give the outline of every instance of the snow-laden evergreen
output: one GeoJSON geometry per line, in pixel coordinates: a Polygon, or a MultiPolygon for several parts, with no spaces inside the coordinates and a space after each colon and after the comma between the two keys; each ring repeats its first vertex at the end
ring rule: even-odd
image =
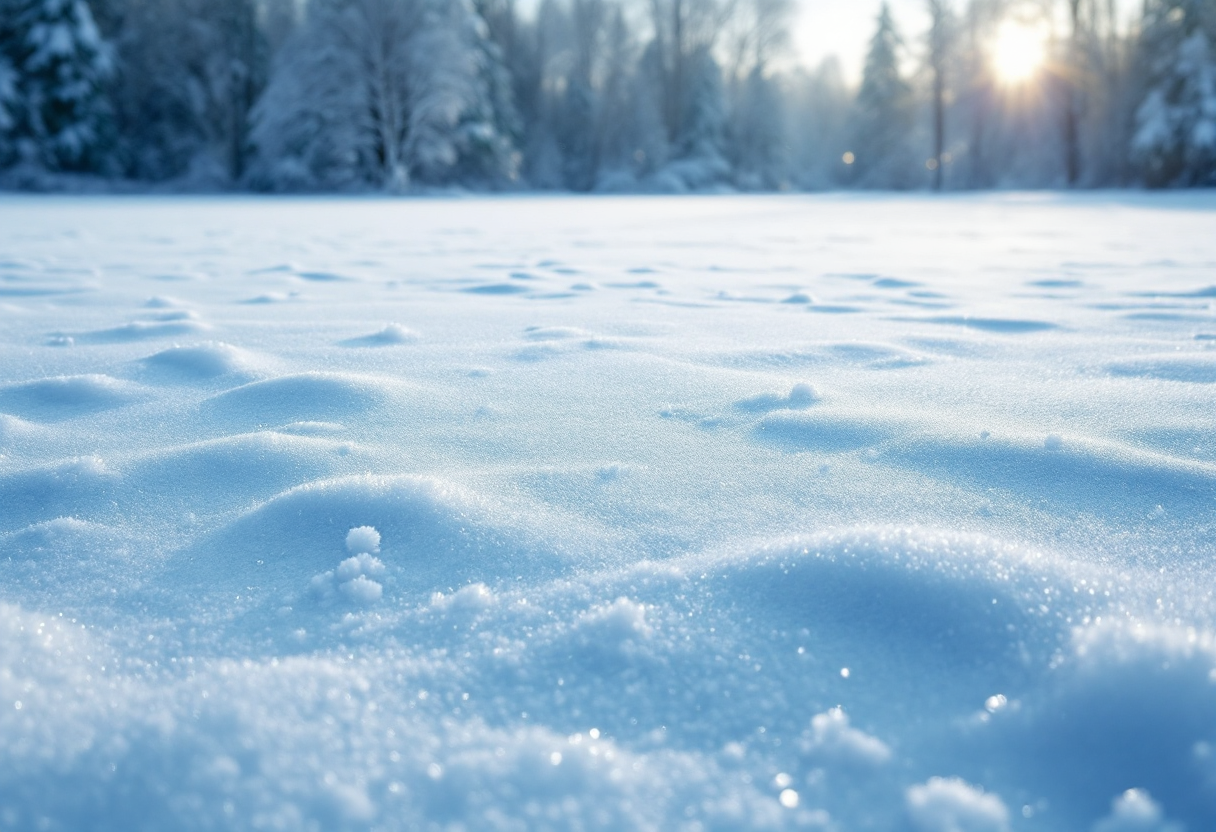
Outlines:
{"type": "Polygon", "coordinates": [[[907,144],[914,117],[912,87],[901,75],[900,58],[903,45],[888,4],[884,3],[879,14],[877,31],[871,40],[865,63],[863,78],[852,117],[850,154],[852,162],[851,178],[858,186],[874,188],[907,188],[920,178],[907,144]]]}
{"type": "Polygon", "coordinates": [[[111,48],[101,38],[86,0],[9,0],[3,11],[11,20],[3,39],[9,62],[17,69],[19,102],[14,126],[23,160],[41,164],[53,170],[94,170],[102,168],[110,135],[110,107],[103,88],[112,71],[111,48]]]}
{"type": "Polygon", "coordinates": [[[726,103],[721,69],[708,48],[699,48],[689,57],[685,69],[687,79],[681,104],[680,130],[673,148],[673,159],[659,175],[676,190],[702,190],[728,184],[732,170],[726,158],[726,103]]]}
{"type": "Polygon", "coordinates": [[[747,190],[767,190],[785,185],[788,167],[786,142],[787,132],[782,92],[776,80],[766,75],[761,67],[756,67],[748,75],[736,100],[731,117],[728,122],[730,155],[736,183],[747,190]]]}
{"type": "Polygon", "coordinates": [[[519,173],[520,159],[517,148],[522,129],[512,94],[511,79],[503,60],[502,49],[492,39],[485,20],[478,14],[465,11],[463,15],[464,34],[476,65],[476,77],[471,95],[457,125],[457,168],[452,174],[462,182],[493,186],[515,181],[519,173]]]}
{"type": "Polygon", "coordinates": [[[1211,3],[1198,0],[1157,0],[1147,6],[1144,40],[1144,59],[1148,76],[1146,96],[1137,111],[1133,149],[1145,170],[1146,180],[1155,185],[1216,185],[1216,12],[1211,3]]]}
{"type": "Polygon", "coordinates": [[[250,162],[250,110],[265,85],[269,68],[271,3],[263,13],[260,0],[144,0],[122,4],[123,24],[115,44],[117,69],[113,92],[119,136],[117,160],[126,176],[153,181],[177,179],[199,187],[226,187],[241,180],[250,162]]]}
{"type": "Polygon", "coordinates": [[[0,184],[73,188],[87,180],[64,169],[179,188],[402,189],[451,184],[477,189],[524,188],[584,191],[692,191],[847,187],[977,189],[1124,185],[1185,186],[1212,183],[1216,124],[1216,9],[1209,0],[1151,0],[1133,20],[1113,4],[1083,1],[1060,4],[974,0],[928,3],[917,31],[899,7],[879,14],[863,74],[800,66],[790,33],[807,24],[794,0],[544,0],[142,0],[0,0],[0,184]],[[1039,38],[1045,60],[1021,79],[1006,78],[993,58],[1010,26],[1039,38]]]}
{"type": "Polygon", "coordinates": [[[12,132],[16,123],[18,102],[17,93],[17,75],[4,54],[0,51],[0,166],[13,154],[13,139],[12,132]]]}

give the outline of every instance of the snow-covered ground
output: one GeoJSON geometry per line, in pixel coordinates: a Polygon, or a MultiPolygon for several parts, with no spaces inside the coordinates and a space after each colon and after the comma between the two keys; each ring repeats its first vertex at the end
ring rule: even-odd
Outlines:
{"type": "Polygon", "coordinates": [[[825,830],[1205,832],[1216,819],[1216,194],[1183,195],[372,200],[2,198],[0,213],[0,828],[23,830],[825,830]]]}

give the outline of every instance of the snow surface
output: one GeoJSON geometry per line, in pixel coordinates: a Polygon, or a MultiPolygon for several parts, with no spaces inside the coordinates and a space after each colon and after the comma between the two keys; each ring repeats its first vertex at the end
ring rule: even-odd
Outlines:
{"type": "Polygon", "coordinates": [[[342,200],[0,198],[0,828],[60,830],[844,830],[1174,832],[1216,829],[1216,195],[1092,196],[342,200]]]}

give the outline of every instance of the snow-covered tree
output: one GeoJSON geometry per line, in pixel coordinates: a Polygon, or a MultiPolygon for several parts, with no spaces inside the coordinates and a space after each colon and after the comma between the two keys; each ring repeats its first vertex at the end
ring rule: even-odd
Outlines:
{"type": "Polygon", "coordinates": [[[636,39],[627,21],[624,8],[618,3],[611,13],[604,42],[604,53],[600,91],[600,162],[596,186],[600,190],[632,189],[667,160],[667,143],[658,100],[646,86],[643,76],[638,71],[639,50],[636,39]]]}
{"type": "Polygon", "coordinates": [[[0,167],[4,166],[13,153],[13,145],[12,132],[16,124],[18,102],[17,95],[17,77],[15,72],[4,55],[0,52],[0,167]]]}
{"type": "Polygon", "coordinates": [[[649,0],[652,40],[647,69],[660,98],[669,142],[676,146],[685,140],[689,132],[682,121],[688,113],[690,97],[702,95],[705,91],[693,92],[691,86],[707,81],[705,57],[710,57],[735,4],[730,0],[649,0]]]}
{"type": "Polygon", "coordinates": [[[762,69],[758,66],[753,68],[737,93],[729,124],[729,155],[733,167],[736,184],[747,190],[778,188],[786,183],[787,155],[784,94],[776,79],[765,75],[762,69]]]}
{"type": "Polygon", "coordinates": [[[730,180],[731,168],[725,157],[727,116],[721,69],[708,48],[704,47],[695,52],[686,62],[687,81],[684,89],[683,112],[680,122],[680,130],[673,148],[673,161],[666,167],[666,174],[681,183],[684,188],[698,190],[725,184],[730,180]]]}
{"type": "Polygon", "coordinates": [[[461,122],[471,114],[492,110],[480,44],[470,41],[470,32],[484,31],[473,17],[476,11],[464,0],[317,0],[298,36],[286,46],[266,92],[256,108],[253,136],[261,160],[254,180],[265,188],[379,187],[399,190],[414,181],[441,182],[452,180],[472,132],[481,143],[494,144],[495,122],[489,118],[461,122]]]}
{"type": "Polygon", "coordinates": [[[844,183],[848,166],[844,164],[843,157],[849,147],[848,124],[852,95],[844,79],[839,59],[831,56],[812,71],[798,70],[790,74],[786,84],[786,99],[788,103],[787,134],[786,142],[790,148],[790,183],[799,188],[814,190],[837,186],[844,183]]]}
{"type": "Polygon", "coordinates": [[[459,180],[484,186],[500,186],[514,181],[519,173],[520,159],[517,147],[522,137],[522,126],[514,103],[511,78],[505,64],[502,49],[492,38],[487,23],[475,8],[475,13],[464,15],[465,34],[476,64],[476,77],[469,101],[459,120],[456,140],[458,159],[454,176],[459,180]]]}
{"type": "Polygon", "coordinates": [[[112,97],[120,134],[119,148],[124,173],[145,180],[186,179],[197,185],[216,186],[239,182],[247,168],[250,151],[250,113],[266,82],[271,55],[266,26],[271,24],[278,39],[290,22],[281,3],[258,0],[129,0],[122,4],[122,23],[116,35],[117,82],[112,85],[112,97]]]}
{"type": "Polygon", "coordinates": [[[53,170],[100,170],[105,162],[105,149],[110,136],[110,113],[104,90],[112,68],[110,46],[102,40],[85,0],[10,0],[3,9],[8,22],[0,41],[4,44],[5,58],[17,74],[16,95],[10,95],[10,108],[14,99],[21,102],[9,116],[23,157],[53,170]]]}
{"type": "Polygon", "coordinates": [[[912,88],[900,73],[900,52],[902,44],[888,5],[884,3],[879,14],[876,33],[871,40],[865,63],[862,83],[855,103],[851,133],[852,175],[855,182],[863,187],[888,188],[908,188],[919,178],[920,170],[909,150],[908,139],[914,120],[914,102],[912,88]]]}
{"type": "Polygon", "coordinates": [[[795,5],[789,0],[744,0],[734,8],[734,13],[728,22],[729,76],[728,156],[733,167],[735,184],[746,189],[773,189],[787,184],[788,146],[786,142],[786,93],[769,64],[790,47],[790,23],[795,5]]]}
{"type": "Polygon", "coordinates": [[[1154,0],[1146,5],[1142,42],[1144,69],[1147,80],[1145,96],[1137,109],[1133,151],[1142,164],[1146,181],[1153,186],[1216,185],[1216,12],[1209,0],[1154,0]]]}

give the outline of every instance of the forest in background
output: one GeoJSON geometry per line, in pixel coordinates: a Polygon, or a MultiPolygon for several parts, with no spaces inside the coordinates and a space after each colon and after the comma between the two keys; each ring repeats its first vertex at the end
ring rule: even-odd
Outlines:
{"type": "Polygon", "coordinates": [[[1216,186],[1216,0],[1147,0],[1131,26],[1118,24],[1113,0],[926,0],[928,30],[901,33],[885,5],[876,20],[859,85],[850,85],[836,60],[808,69],[792,62],[793,0],[545,0],[528,15],[502,0],[0,0],[0,187],[15,189],[105,188],[295,192],[408,191],[421,188],[651,192],[814,190],[833,188],[941,189],[1216,186]],[[993,69],[993,41],[1010,19],[1045,28],[1043,66],[1018,84],[1005,82],[993,69]]]}

